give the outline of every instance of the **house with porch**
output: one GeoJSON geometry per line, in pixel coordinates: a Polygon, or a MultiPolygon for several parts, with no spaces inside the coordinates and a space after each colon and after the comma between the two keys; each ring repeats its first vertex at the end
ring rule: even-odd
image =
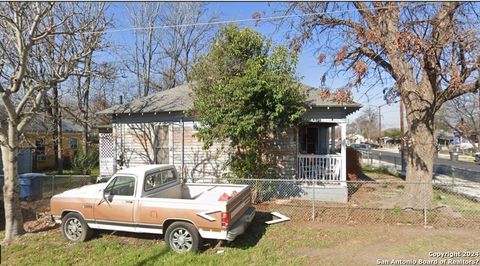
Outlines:
{"type": "MultiPolygon", "coordinates": [[[[195,137],[197,122],[194,117],[190,117],[184,112],[193,106],[194,96],[188,84],[179,86],[103,110],[96,114],[112,116],[112,128],[103,128],[99,133],[100,175],[106,177],[110,176],[120,169],[144,164],[163,163],[174,164],[183,178],[194,181],[204,178],[222,178],[228,170],[229,157],[227,151],[229,143],[216,143],[208,149],[203,149],[203,143],[195,137]]],[[[357,103],[338,103],[332,99],[322,99],[320,90],[304,85],[302,89],[306,95],[304,121],[301,125],[276,132],[269,147],[269,155],[273,158],[270,168],[276,178],[323,182],[332,188],[338,195],[325,200],[334,201],[346,201],[347,197],[346,178],[346,117],[362,107],[357,103]]]]}

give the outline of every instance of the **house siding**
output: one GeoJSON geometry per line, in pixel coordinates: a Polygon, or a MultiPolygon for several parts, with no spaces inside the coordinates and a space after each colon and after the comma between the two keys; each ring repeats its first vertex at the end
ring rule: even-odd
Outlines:
{"type": "MultiPolygon", "coordinates": [[[[152,146],[154,142],[154,134],[153,129],[155,126],[168,125],[168,145],[169,163],[174,164],[179,172],[182,172],[182,122],[151,122],[149,123],[119,123],[113,124],[113,134],[115,139],[116,155],[116,160],[120,162],[123,155],[123,165],[117,164],[117,170],[124,168],[154,163],[154,150],[152,146]]],[[[208,149],[203,150],[203,143],[196,138],[195,133],[194,122],[183,122],[183,150],[184,154],[183,161],[183,176],[191,179],[195,179],[209,177],[221,177],[224,170],[224,166],[228,159],[228,155],[224,149],[227,145],[223,145],[217,143],[208,149]]],[[[101,170],[101,174],[112,171],[106,168],[101,170]]]]}
{"type": "MultiPolygon", "coordinates": [[[[152,145],[154,138],[154,132],[147,132],[147,138],[153,141],[141,141],[133,128],[138,127],[148,127],[153,128],[159,125],[168,125],[168,163],[174,164],[184,177],[196,179],[204,177],[222,177],[228,170],[229,157],[227,151],[229,147],[228,143],[216,143],[208,149],[204,150],[202,142],[196,137],[195,122],[191,117],[186,118],[182,112],[178,111],[170,111],[172,112],[112,114],[115,157],[103,163],[105,169],[101,169],[101,175],[113,173],[122,168],[154,163],[155,159],[153,155],[154,151],[152,145]],[[182,147],[182,124],[184,138],[182,147]],[[106,167],[114,165],[113,171],[106,167]],[[184,156],[182,161],[182,151],[184,156]]],[[[297,179],[298,129],[293,127],[274,134],[267,144],[266,151],[263,156],[269,167],[269,172],[267,178],[297,179]]],[[[335,107],[317,107],[309,108],[303,117],[307,121],[315,123],[344,123],[346,115],[353,110],[349,107],[335,107]]],[[[321,147],[325,149],[328,147],[327,138],[329,132],[324,129],[321,147]]]]}
{"type": "MultiPolygon", "coordinates": [[[[169,137],[168,144],[169,163],[175,165],[180,174],[182,170],[182,122],[169,122],[129,123],[113,123],[113,140],[115,161],[108,159],[101,165],[100,174],[107,177],[120,169],[142,165],[154,163],[154,151],[152,147],[154,136],[153,127],[167,124],[169,137]],[[116,169],[110,168],[116,164],[116,169]],[[122,161],[123,155],[123,164],[117,163],[122,161]]],[[[183,123],[183,176],[193,180],[201,178],[221,178],[228,170],[228,143],[214,143],[209,149],[203,149],[204,144],[196,136],[195,122],[188,121],[183,123]]],[[[297,128],[290,128],[281,132],[277,132],[267,144],[267,151],[265,157],[271,170],[268,177],[287,179],[296,178],[297,144],[297,128]]],[[[109,149],[101,145],[101,149],[109,149]]]]}
{"type": "MultiPolygon", "coordinates": [[[[221,177],[226,171],[225,165],[228,161],[228,155],[226,151],[229,145],[225,144],[215,143],[209,148],[205,150],[203,147],[204,143],[199,140],[195,135],[198,131],[194,127],[195,122],[185,122],[184,127],[184,145],[183,149],[184,153],[184,174],[188,177],[198,178],[207,177],[221,177]]],[[[182,125],[173,125],[173,162],[177,167],[181,167],[182,161],[182,125]]]]}
{"type": "Polygon", "coordinates": [[[297,159],[297,128],[290,128],[280,132],[276,132],[273,136],[270,141],[267,142],[266,155],[265,157],[267,160],[272,178],[292,179],[296,177],[297,169],[296,165],[297,159]]]}

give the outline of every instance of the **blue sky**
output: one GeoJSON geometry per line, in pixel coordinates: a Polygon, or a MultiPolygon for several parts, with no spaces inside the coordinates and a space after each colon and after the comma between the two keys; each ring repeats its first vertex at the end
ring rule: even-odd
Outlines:
{"type": "MultiPolygon", "coordinates": [[[[272,13],[281,3],[273,3],[269,5],[267,2],[213,2],[208,4],[209,12],[213,12],[220,15],[220,20],[235,20],[252,18],[252,14],[257,11],[264,11],[267,15],[272,13]]],[[[320,81],[321,77],[326,70],[326,66],[321,66],[317,64],[317,56],[315,53],[315,48],[314,44],[303,48],[299,56],[299,63],[297,67],[297,73],[301,77],[303,83],[313,86],[320,86],[320,81]]],[[[385,104],[381,91],[383,87],[379,85],[365,93],[366,87],[361,87],[353,90],[355,101],[359,102],[365,106],[372,106],[377,110],[376,106],[385,104]]],[[[274,26],[268,23],[263,23],[257,26],[252,22],[243,22],[237,24],[241,27],[250,27],[260,32],[273,40],[273,42],[279,44],[289,42],[284,39],[282,32],[276,32],[274,26]]],[[[114,24],[114,28],[129,28],[128,13],[125,7],[126,3],[112,3],[109,9],[109,13],[113,18],[114,24]]],[[[382,128],[399,127],[399,109],[398,104],[387,105],[382,107],[382,128]]],[[[122,32],[118,33],[110,33],[108,36],[112,42],[118,45],[130,45],[132,38],[132,32],[122,32]]],[[[326,85],[331,88],[341,87],[349,81],[341,76],[336,78],[331,78],[326,80],[326,85]]],[[[349,116],[348,119],[352,120],[362,112],[360,111],[349,116]]],[[[107,57],[115,61],[122,59],[112,55],[107,57]]]]}

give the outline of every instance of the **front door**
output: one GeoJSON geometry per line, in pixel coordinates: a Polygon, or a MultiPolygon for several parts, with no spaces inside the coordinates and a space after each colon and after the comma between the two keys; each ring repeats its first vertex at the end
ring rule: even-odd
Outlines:
{"type": "Polygon", "coordinates": [[[299,150],[301,154],[319,154],[319,127],[317,126],[303,126],[305,127],[300,127],[299,134],[299,150]]]}
{"type": "Polygon", "coordinates": [[[96,199],[96,203],[94,207],[94,215],[96,222],[100,224],[103,222],[107,224],[111,222],[128,223],[133,223],[134,206],[136,202],[135,193],[135,189],[136,181],[134,176],[124,175],[119,175],[114,178],[107,186],[104,191],[105,196],[98,199],[96,199]]]}

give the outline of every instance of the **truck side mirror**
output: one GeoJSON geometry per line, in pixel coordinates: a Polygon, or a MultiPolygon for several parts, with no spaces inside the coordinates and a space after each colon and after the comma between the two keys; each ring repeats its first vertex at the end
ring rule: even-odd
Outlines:
{"type": "Polygon", "coordinates": [[[102,198],[107,202],[111,202],[113,198],[113,194],[112,196],[111,191],[105,191],[105,189],[103,189],[102,192],[102,198]]]}

